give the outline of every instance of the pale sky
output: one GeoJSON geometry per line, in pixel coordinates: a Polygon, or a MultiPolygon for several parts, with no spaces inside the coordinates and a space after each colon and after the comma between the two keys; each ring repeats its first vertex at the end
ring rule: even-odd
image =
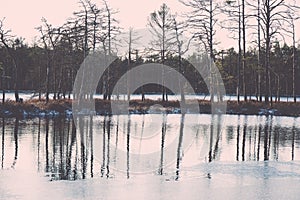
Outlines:
{"type": "MultiPolygon", "coordinates": [[[[0,0],[0,18],[5,17],[5,27],[12,30],[12,34],[26,38],[27,43],[32,43],[33,37],[40,34],[34,29],[40,25],[41,25],[41,18],[44,17],[48,20],[48,22],[56,26],[62,25],[66,20],[67,18],[71,17],[73,12],[79,10],[78,0],[53,0],[49,1],[33,0],[26,0],[22,1],[18,0],[0,0]]],[[[158,10],[162,3],[166,3],[171,9],[171,13],[180,13],[183,11],[187,11],[188,8],[184,6],[177,0],[108,0],[108,4],[113,8],[119,10],[117,17],[120,22],[120,26],[126,30],[131,26],[136,29],[141,28],[145,28],[147,24],[147,18],[152,11],[158,10]]],[[[228,48],[235,45],[232,40],[230,40],[226,37],[226,33],[218,31],[217,40],[222,43],[219,45],[228,48]]],[[[94,0],[98,5],[102,5],[102,0],[94,0]]],[[[300,32],[300,25],[297,30],[297,36],[300,32]]],[[[298,35],[296,39],[299,39],[298,35]]]]}
{"type": "MultiPolygon", "coordinates": [[[[78,0],[53,0],[49,1],[33,0],[19,1],[21,0],[0,0],[1,4],[0,11],[0,18],[6,17],[5,22],[6,28],[11,29],[14,34],[20,36],[27,38],[31,38],[39,33],[33,29],[41,24],[41,18],[45,16],[49,23],[56,25],[61,25],[65,22],[67,18],[71,17],[73,12],[79,10],[78,0]]],[[[113,8],[119,11],[117,18],[120,22],[121,26],[126,29],[131,26],[137,28],[144,28],[147,23],[147,18],[153,11],[158,9],[164,1],[171,8],[173,13],[178,12],[178,13],[187,8],[176,0],[167,0],[163,1],[159,0],[108,0],[108,4],[113,8]]],[[[93,0],[98,5],[102,5],[102,0],[93,0]]]]}

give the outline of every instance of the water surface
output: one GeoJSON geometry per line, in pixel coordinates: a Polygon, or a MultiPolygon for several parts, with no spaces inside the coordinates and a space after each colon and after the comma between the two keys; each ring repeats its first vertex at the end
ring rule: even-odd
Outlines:
{"type": "Polygon", "coordinates": [[[76,120],[65,118],[45,118],[23,119],[14,118],[2,119],[1,156],[1,169],[27,169],[43,173],[52,180],[71,180],[91,178],[95,176],[106,177],[125,176],[129,178],[131,174],[135,175],[143,173],[179,175],[181,170],[191,168],[199,164],[219,161],[224,162],[277,161],[289,161],[300,160],[300,118],[267,116],[205,115],[149,114],[147,115],[127,115],[111,116],[81,117],[76,120]]]}
{"type": "Polygon", "coordinates": [[[300,177],[300,118],[273,116],[217,115],[173,114],[148,114],[146,115],[90,116],[83,116],[75,120],[68,118],[45,118],[23,119],[17,118],[1,119],[1,129],[0,148],[1,152],[0,189],[0,199],[38,199],[42,198],[77,199],[111,199],[124,199],[124,197],[149,199],[184,198],[193,199],[206,198],[223,199],[224,197],[249,199],[266,198],[279,199],[285,197],[292,199],[299,197],[300,177]]]}

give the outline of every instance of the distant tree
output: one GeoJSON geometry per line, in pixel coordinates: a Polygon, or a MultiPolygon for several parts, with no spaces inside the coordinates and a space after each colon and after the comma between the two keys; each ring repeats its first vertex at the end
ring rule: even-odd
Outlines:
{"type": "Polygon", "coordinates": [[[224,19],[222,24],[221,27],[226,29],[235,34],[237,32],[239,37],[233,36],[233,38],[238,40],[238,53],[237,72],[237,84],[236,91],[237,99],[238,103],[240,100],[241,80],[241,76],[240,69],[242,65],[242,44],[241,46],[242,40],[242,18],[241,5],[239,0],[238,1],[232,0],[227,0],[223,9],[222,9],[225,14],[226,14],[228,18],[224,19]]]}
{"type": "Polygon", "coordinates": [[[33,67],[33,68],[29,82],[35,83],[33,87],[31,88],[38,92],[38,99],[41,100],[42,100],[43,84],[43,80],[45,80],[44,75],[45,70],[44,69],[45,66],[44,61],[44,52],[43,48],[38,45],[40,44],[34,43],[30,50],[30,55],[32,59],[33,67]]]}
{"type": "MultiPolygon", "coordinates": [[[[103,0],[104,6],[103,23],[102,21],[103,30],[104,30],[102,35],[101,38],[105,55],[107,54],[111,56],[113,52],[112,47],[113,44],[115,47],[115,51],[117,51],[118,44],[116,35],[120,34],[121,30],[120,26],[118,24],[120,23],[114,17],[114,15],[118,13],[118,12],[110,7],[109,6],[106,0],[103,0]],[[108,50],[107,48],[108,45],[108,50]]],[[[109,85],[111,77],[110,76],[110,70],[108,67],[108,70],[107,77],[105,77],[104,82],[104,86],[103,99],[111,99],[111,94],[110,85],[109,85]]]]}
{"type": "MultiPolygon", "coordinates": [[[[129,70],[131,66],[132,62],[132,54],[134,53],[134,49],[133,44],[134,46],[137,42],[141,37],[142,36],[138,36],[132,27],[130,27],[128,33],[128,37],[129,38],[125,39],[125,42],[128,46],[128,65],[127,70],[129,70]]],[[[130,76],[129,78],[128,73],[126,73],[127,79],[127,88],[129,89],[129,82],[130,76]]],[[[127,94],[127,100],[130,100],[130,94],[128,89],[127,94]]],[[[144,94],[142,94],[142,102],[144,99],[144,94]]]]}
{"type": "MultiPolygon", "coordinates": [[[[88,55],[89,51],[89,35],[90,31],[89,26],[89,19],[95,19],[90,17],[89,16],[89,9],[90,1],[88,0],[80,0],[79,3],[79,4],[82,8],[83,9],[77,12],[74,12],[75,18],[73,22],[68,21],[70,22],[67,23],[73,23],[75,27],[73,27],[73,30],[78,33],[75,33],[79,40],[82,41],[82,46],[83,56],[83,60],[88,55]]],[[[77,98],[81,99],[85,97],[85,92],[82,87],[81,87],[79,92],[78,94],[73,94],[74,99],[77,98]]],[[[83,69],[82,72],[82,73],[86,73],[83,69]]],[[[80,85],[83,86],[83,83],[80,85]]],[[[81,75],[84,76],[84,74],[81,75]]]]}
{"type": "Polygon", "coordinates": [[[274,83],[276,89],[272,89],[272,93],[276,94],[275,102],[280,101],[281,94],[283,94],[282,92],[282,88],[284,85],[284,81],[281,80],[283,80],[287,77],[289,77],[291,73],[292,72],[288,69],[283,68],[282,66],[292,66],[292,58],[291,60],[292,54],[292,48],[291,48],[286,44],[284,44],[281,48],[279,41],[274,41],[273,43],[270,60],[270,64],[273,68],[270,68],[272,74],[274,74],[274,78],[272,80],[275,84],[274,83]]]}
{"type": "Polygon", "coordinates": [[[245,0],[242,0],[241,7],[242,5],[242,14],[241,20],[242,26],[243,38],[242,42],[243,44],[243,52],[242,61],[243,79],[243,90],[244,100],[247,101],[247,91],[246,74],[246,64],[247,66],[246,59],[246,50],[247,52],[246,45],[246,22],[245,5],[245,0]]]}
{"type": "MultiPolygon", "coordinates": [[[[0,41],[4,46],[7,51],[8,54],[12,61],[13,66],[14,70],[14,87],[15,97],[15,101],[18,102],[20,101],[18,89],[19,89],[18,63],[18,59],[16,55],[15,54],[13,47],[14,40],[14,36],[10,35],[11,30],[6,30],[4,27],[4,19],[0,20],[0,41]]],[[[3,92],[3,96],[5,99],[5,92],[3,92]]]]}
{"type": "MultiPolygon", "coordinates": [[[[186,14],[187,18],[187,22],[192,33],[194,38],[199,40],[204,46],[206,51],[209,55],[211,64],[212,65],[215,60],[215,53],[214,48],[217,43],[215,39],[216,33],[216,27],[218,20],[217,15],[220,14],[220,7],[219,3],[212,0],[205,1],[201,0],[180,0],[183,4],[191,8],[193,10],[186,14]]],[[[211,101],[214,101],[215,92],[216,93],[214,85],[219,84],[214,82],[216,81],[214,76],[215,72],[214,72],[211,67],[210,72],[210,97],[211,101]]]]}
{"type": "MultiPolygon", "coordinates": [[[[149,49],[153,52],[159,52],[160,56],[160,61],[164,64],[167,54],[171,53],[174,47],[175,42],[174,39],[175,39],[173,34],[171,33],[174,29],[173,16],[170,11],[170,9],[165,3],[163,4],[162,4],[159,10],[155,11],[150,14],[150,18],[148,20],[148,24],[150,28],[150,32],[151,32],[154,38],[151,42],[151,49],[149,49]]],[[[162,86],[162,100],[164,101],[168,101],[168,97],[167,95],[166,88],[162,86]]],[[[164,86],[164,81],[165,73],[163,70],[162,75],[162,83],[164,86]]]]}
{"type": "Polygon", "coordinates": [[[226,12],[229,17],[229,19],[224,20],[226,25],[224,26],[229,30],[234,32],[238,31],[238,40],[239,52],[238,73],[238,84],[237,91],[238,101],[239,103],[240,89],[240,77],[242,77],[242,89],[244,97],[244,100],[247,101],[247,93],[246,74],[247,63],[246,52],[247,52],[246,45],[246,40],[247,42],[246,36],[247,26],[246,28],[247,19],[248,15],[246,13],[246,9],[245,11],[247,1],[243,0],[228,0],[226,1],[225,2],[225,6],[222,10],[226,12]],[[240,68],[242,69],[242,73],[240,75],[240,68]]]}
{"type": "Polygon", "coordinates": [[[1,80],[2,94],[2,104],[6,103],[5,102],[5,85],[4,87],[5,83],[4,85],[5,75],[5,67],[4,67],[2,62],[0,62],[0,70],[2,71],[1,76],[1,80]]]}
{"type": "MultiPolygon", "coordinates": [[[[85,57],[91,52],[95,52],[97,48],[100,48],[101,44],[102,23],[103,13],[97,6],[97,5],[90,0],[80,0],[78,3],[80,7],[80,10],[73,13],[73,17],[68,20],[66,24],[64,24],[64,33],[65,40],[64,44],[69,46],[69,50],[72,55],[68,55],[75,59],[79,57],[72,65],[79,65],[83,62],[85,57]],[[81,56],[77,54],[81,52],[81,56]],[[72,43],[76,45],[74,47],[72,43]],[[66,39],[69,37],[69,40],[66,39]]],[[[75,98],[92,98],[92,95],[90,91],[85,91],[81,88],[79,94],[73,94],[75,98]],[[91,95],[85,95],[89,93],[91,95]]],[[[74,66],[69,69],[72,71],[76,71],[76,67],[74,66]]],[[[90,74],[91,78],[92,78],[94,74],[90,74]]],[[[84,71],[81,73],[90,73],[84,71]]]]}
{"type": "Polygon", "coordinates": [[[257,91],[260,103],[261,101],[262,103],[262,88],[261,90],[262,85],[261,80],[262,72],[261,55],[261,8],[261,0],[258,0],[257,3],[257,40],[258,48],[257,65],[258,74],[257,81],[258,79],[257,87],[257,91]]]}
{"type": "Polygon", "coordinates": [[[265,0],[261,2],[260,1],[261,5],[257,4],[249,4],[249,6],[256,8],[260,7],[260,12],[253,15],[260,20],[260,29],[262,30],[264,38],[265,54],[265,61],[264,65],[265,71],[265,102],[272,102],[272,97],[271,82],[272,78],[271,76],[272,68],[271,70],[270,60],[272,43],[274,40],[276,35],[282,35],[285,28],[283,25],[285,20],[288,18],[289,9],[287,5],[284,0],[265,0]]]}
{"type": "Polygon", "coordinates": [[[49,101],[50,85],[53,80],[54,90],[53,89],[54,94],[54,99],[56,99],[56,87],[55,89],[56,83],[56,69],[55,62],[57,61],[55,55],[56,57],[56,50],[57,46],[60,36],[60,29],[58,28],[54,28],[50,23],[49,24],[45,18],[42,18],[42,22],[43,24],[39,27],[36,29],[40,32],[41,36],[40,36],[46,56],[46,102],[48,102],[49,101]]]}
{"type": "Polygon", "coordinates": [[[237,65],[238,67],[239,65],[239,53],[234,50],[234,48],[231,48],[226,50],[222,50],[217,54],[221,55],[216,61],[216,65],[217,65],[222,75],[223,80],[225,85],[226,91],[229,94],[235,94],[237,89],[238,75],[237,65]]]}
{"type": "MultiPolygon", "coordinates": [[[[183,38],[184,34],[184,33],[187,29],[187,25],[183,22],[179,22],[176,18],[176,16],[173,17],[174,24],[173,26],[175,34],[176,43],[175,43],[177,48],[175,51],[178,56],[178,71],[183,74],[182,57],[189,49],[190,43],[193,38],[191,38],[187,41],[185,42],[183,38]]],[[[183,104],[185,103],[184,90],[184,83],[179,82],[180,91],[181,97],[181,103],[183,104]]]]}
{"type": "Polygon", "coordinates": [[[299,12],[300,7],[296,6],[291,6],[290,12],[288,14],[288,25],[290,29],[287,30],[287,32],[291,35],[292,39],[292,43],[293,53],[292,58],[293,56],[292,73],[293,74],[292,77],[293,82],[292,85],[292,94],[294,102],[296,102],[297,98],[296,97],[296,68],[297,64],[296,53],[296,44],[295,21],[299,20],[300,18],[300,16],[297,16],[296,14],[298,10],[299,12]]]}

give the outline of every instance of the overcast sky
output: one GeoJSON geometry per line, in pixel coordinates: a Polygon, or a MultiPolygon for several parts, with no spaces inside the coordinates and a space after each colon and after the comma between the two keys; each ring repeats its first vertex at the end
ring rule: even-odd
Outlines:
{"type": "MultiPolygon", "coordinates": [[[[41,18],[44,17],[48,20],[48,22],[56,26],[61,25],[65,22],[67,18],[71,17],[73,12],[79,9],[78,6],[78,0],[53,0],[49,1],[33,0],[1,0],[0,14],[0,18],[6,17],[5,24],[6,28],[11,29],[13,34],[15,35],[24,37],[28,43],[32,43],[33,37],[38,35],[38,33],[34,28],[41,24],[41,18]]],[[[188,9],[176,0],[163,0],[165,1],[157,0],[108,0],[109,5],[113,8],[119,10],[117,17],[120,21],[120,25],[126,30],[131,26],[136,29],[141,28],[145,28],[147,23],[147,18],[151,12],[158,9],[164,1],[170,7],[172,12],[180,13],[188,9]]],[[[231,45],[232,41],[225,36],[227,34],[219,32],[218,39],[221,43],[221,46],[228,48],[235,45],[231,45]]],[[[96,0],[92,1],[100,5],[103,2],[100,0],[96,0]]],[[[300,32],[298,26],[297,29],[297,36],[300,32]]]]}
{"type": "MultiPolygon", "coordinates": [[[[44,17],[52,24],[57,25],[63,24],[67,18],[71,17],[73,12],[79,9],[78,0],[53,0],[49,1],[33,0],[27,0],[23,1],[17,0],[1,0],[0,15],[1,18],[5,17],[5,23],[7,28],[12,29],[13,33],[28,38],[38,34],[38,33],[33,29],[41,24],[41,18],[44,17]]],[[[120,22],[120,25],[126,29],[130,26],[137,28],[142,28],[146,26],[147,22],[147,18],[151,12],[158,9],[163,2],[167,3],[168,6],[172,8],[172,12],[180,12],[186,8],[176,0],[167,0],[163,1],[159,0],[108,0],[108,4],[113,8],[120,11],[117,16],[120,22]]],[[[102,4],[102,0],[94,0],[98,5],[102,4]]]]}

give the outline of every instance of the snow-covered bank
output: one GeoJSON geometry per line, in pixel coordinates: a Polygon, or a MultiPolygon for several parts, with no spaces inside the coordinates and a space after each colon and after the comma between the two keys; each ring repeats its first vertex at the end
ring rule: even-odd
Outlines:
{"type": "MultiPolygon", "coordinates": [[[[24,101],[29,100],[37,100],[38,98],[38,93],[36,93],[29,91],[24,91],[19,93],[20,99],[21,97],[24,101]]],[[[209,100],[210,96],[207,94],[198,94],[196,95],[185,95],[185,98],[189,100],[190,99],[205,100],[209,100]]],[[[150,100],[161,100],[162,96],[161,94],[146,94],[145,97],[150,100]]],[[[5,100],[7,101],[11,101],[15,100],[14,92],[10,91],[5,94],[5,100]]],[[[237,97],[238,96],[229,94],[224,97],[224,100],[229,101],[237,101],[237,97]]],[[[112,99],[118,99],[123,100],[127,99],[127,94],[121,94],[117,96],[113,94],[112,99]]],[[[168,95],[168,100],[173,101],[180,100],[181,96],[179,95],[168,95]]],[[[292,102],[294,101],[293,97],[289,97],[283,96],[279,99],[283,102],[292,102]]],[[[141,98],[141,94],[133,94],[129,96],[131,100],[140,100],[141,98]]],[[[103,99],[103,95],[101,94],[95,94],[92,96],[96,99],[103,99]]],[[[251,96],[247,98],[250,100],[257,100],[256,96],[251,96]]],[[[48,98],[53,99],[54,94],[50,93],[48,98]]],[[[0,101],[2,101],[2,92],[0,89],[0,101]]],[[[244,97],[240,95],[240,101],[244,101],[244,97]]],[[[300,96],[296,97],[297,102],[300,102],[300,96]]],[[[45,94],[44,93],[41,97],[45,99],[45,94]]],[[[275,101],[277,97],[273,97],[273,101],[275,101]]],[[[71,100],[73,96],[72,94],[71,94],[70,95],[71,100]]],[[[264,97],[262,97],[262,101],[264,101],[264,97]]],[[[65,96],[68,97],[68,95],[65,96]]]]}

